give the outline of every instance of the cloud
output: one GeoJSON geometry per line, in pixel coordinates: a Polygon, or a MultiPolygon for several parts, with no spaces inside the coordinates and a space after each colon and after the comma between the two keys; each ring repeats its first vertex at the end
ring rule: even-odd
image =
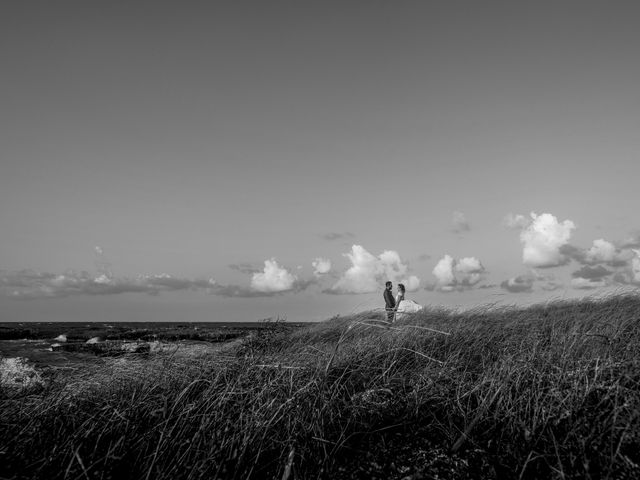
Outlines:
{"type": "Polygon", "coordinates": [[[640,284],[640,250],[638,250],[634,249],[633,251],[636,255],[632,260],[631,270],[633,283],[637,283],[640,284]]]}
{"type": "Polygon", "coordinates": [[[251,298],[256,297],[263,297],[272,296],[276,294],[275,292],[260,292],[252,289],[246,286],[236,285],[227,285],[217,284],[211,289],[210,293],[214,295],[225,297],[251,298]]]}
{"type": "Polygon", "coordinates": [[[568,244],[564,245],[559,249],[560,253],[566,257],[574,260],[583,265],[590,265],[605,264],[612,267],[625,267],[633,255],[629,250],[620,250],[612,243],[603,239],[598,239],[593,241],[592,247],[585,249],[568,244]]]}
{"type": "Polygon", "coordinates": [[[329,259],[325,259],[318,256],[312,263],[314,270],[314,275],[318,276],[329,273],[331,269],[331,262],[329,259]]]}
{"type": "Polygon", "coordinates": [[[566,260],[567,259],[572,259],[579,263],[583,264],[587,263],[586,260],[587,250],[570,244],[564,244],[559,249],[560,254],[564,256],[566,260]]]}
{"type": "Polygon", "coordinates": [[[465,257],[456,261],[455,270],[457,275],[456,276],[462,285],[473,286],[481,280],[481,274],[485,272],[485,269],[479,260],[474,257],[465,257]]]}
{"type": "Polygon", "coordinates": [[[606,286],[607,282],[605,277],[606,277],[614,273],[601,265],[593,266],[586,265],[572,273],[571,286],[576,289],[592,289],[606,286]]]}
{"type": "Polygon", "coordinates": [[[229,264],[228,267],[229,268],[236,271],[246,274],[253,274],[261,271],[260,268],[255,266],[255,265],[248,263],[244,262],[246,263],[229,264]]]}
{"type": "Polygon", "coordinates": [[[561,283],[556,281],[549,281],[545,283],[541,283],[540,287],[542,290],[550,292],[553,291],[557,290],[565,286],[561,283]]]}
{"type": "Polygon", "coordinates": [[[331,232],[321,235],[322,238],[329,241],[342,240],[349,239],[355,237],[354,233],[348,232],[340,232],[342,233],[334,232],[331,232]]]}
{"type": "Polygon", "coordinates": [[[616,247],[611,243],[603,239],[598,239],[593,241],[593,246],[585,253],[585,261],[590,264],[605,263],[613,262],[616,257],[616,247]]]}
{"type": "Polygon", "coordinates": [[[432,272],[436,279],[436,287],[449,292],[457,283],[453,269],[454,267],[455,261],[453,257],[447,254],[445,254],[443,258],[438,261],[432,272]]]}
{"type": "Polygon", "coordinates": [[[436,279],[436,283],[435,288],[444,291],[453,291],[456,286],[461,287],[470,287],[478,283],[482,279],[482,275],[485,271],[484,267],[478,259],[474,257],[465,257],[458,260],[446,253],[443,258],[438,261],[432,272],[436,279]]]}
{"type": "Polygon", "coordinates": [[[458,211],[454,211],[452,215],[452,231],[456,233],[461,233],[465,232],[470,231],[470,225],[464,213],[458,211]]]}
{"type": "Polygon", "coordinates": [[[531,220],[524,216],[520,214],[516,214],[508,213],[503,219],[502,224],[507,228],[517,230],[523,229],[530,225],[531,220]]]}
{"type": "Polygon", "coordinates": [[[209,291],[215,287],[217,283],[212,279],[190,279],[175,277],[167,274],[153,275],[143,275],[133,278],[108,276],[104,273],[94,276],[85,271],[68,271],[62,274],[42,273],[31,270],[24,270],[15,272],[3,272],[0,277],[0,293],[14,298],[30,299],[29,298],[65,297],[73,295],[110,295],[124,293],[144,293],[156,295],[164,291],[191,290],[204,290],[209,291]]]}
{"type": "Polygon", "coordinates": [[[620,248],[624,248],[628,249],[633,248],[640,248],[640,232],[634,232],[619,243],[620,248]]]}
{"type": "Polygon", "coordinates": [[[565,264],[569,261],[569,257],[561,251],[561,248],[567,244],[571,236],[571,231],[575,228],[575,224],[570,220],[566,220],[560,223],[552,214],[546,213],[539,215],[531,213],[532,222],[521,231],[520,238],[523,245],[523,263],[532,267],[544,268],[557,266],[565,264]]]}
{"type": "Polygon", "coordinates": [[[625,284],[630,284],[640,286],[640,250],[636,249],[632,249],[634,256],[630,260],[629,266],[626,271],[618,272],[614,277],[614,281],[625,284]]]}
{"type": "Polygon", "coordinates": [[[576,278],[572,278],[571,282],[571,286],[576,289],[593,289],[602,287],[606,286],[606,282],[602,279],[591,279],[578,277],[576,278]]]}
{"type": "Polygon", "coordinates": [[[152,295],[173,291],[198,290],[209,294],[230,297],[260,297],[271,296],[291,291],[296,292],[302,291],[316,283],[316,279],[302,280],[297,278],[278,266],[274,259],[266,260],[264,271],[253,274],[251,286],[233,285],[221,285],[213,279],[194,279],[178,277],[164,273],[155,275],[141,275],[134,277],[117,277],[100,272],[94,274],[84,271],[69,270],[61,274],[36,272],[32,270],[25,270],[10,272],[0,271],[0,295],[17,299],[54,298],[78,295],[113,295],[127,293],[142,293],[152,295]]]}
{"type": "Polygon", "coordinates": [[[534,281],[535,280],[534,276],[529,274],[530,275],[522,275],[506,280],[501,283],[501,287],[506,290],[512,293],[527,292],[531,292],[533,287],[534,281]]]}
{"type": "Polygon", "coordinates": [[[542,290],[547,291],[554,291],[565,286],[562,282],[556,280],[555,275],[551,273],[542,273],[540,270],[532,269],[529,275],[533,277],[533,279],[539,286],[542,290]]]}
{"type": "Polygon", "coordinates": [[[420,279],[416,276],[413,275],[408,277],[408,278],[404,280],[399,282],[404,284],[406,291],[413,292],[417,291],[419,289],[420,285],[420,279]]]}
{"type": "Polygon", "coordinates": [[[253,274],[251,281],[251,288],[256,291],[260,292],[269,293],[282,292],[292,290],[297,279],[297,277],[278,265],[274,257],[264,262],[265,266],[263,272],[257,272],[253,274]]]}
{"type": "Polygon", "coordinates": [[[403,283],[408,291],[414,291],[419,288],[420,280],[417,276],[408,276],[408,266],[404,264],[396,251],[388,250],[376,257],[360,245],[353,245],[350,253],[343,254],[350,260],[352,265],[331,288],[330,293],[371,293],[380,290],[386,280],[403,283]]]}
{"type": "Polygon", "coordinates": [[[601,279],[612,274],[613,272],[608,270],[601,265],[593,267],[587,265],[572,273],[572,277],[593,280],[601,279]]]}

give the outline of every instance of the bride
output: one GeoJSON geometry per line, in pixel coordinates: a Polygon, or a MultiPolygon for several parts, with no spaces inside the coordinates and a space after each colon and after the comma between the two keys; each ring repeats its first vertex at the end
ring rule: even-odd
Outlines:
{"type": "Polygon", "coordinates": [[[400,320],[404,318],[409,314],[414,313],[420,311],[423,307],[417,303],[412,300],[405,300],[405,287],[403,283],[399,283],[397,289],[398,287],[398,292],[395,299],[396,303],[396,312],[394,320],[400,320]]]}

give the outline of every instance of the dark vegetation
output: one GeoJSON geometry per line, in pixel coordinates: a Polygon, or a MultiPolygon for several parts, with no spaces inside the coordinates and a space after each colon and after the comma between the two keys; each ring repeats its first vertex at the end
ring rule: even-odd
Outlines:
{"type": "Polygon", "coordinates": [[[72,382],[51,382],[43,391],[0,400],[0,478],[146,478],[150,479],[205,478],[387,478],[391,479],[472,478],[594,478],[640,478],[640,296],[618,296],[599,301],[561,302],[526,308],[487,308],[461,313],[430,309],[386,327],[377,312],[338,318],[297,330],[262,329],[249,336],[233,350],[191,359],[158,356],[104,373],[102,378],[77,378],[72,382]]]}

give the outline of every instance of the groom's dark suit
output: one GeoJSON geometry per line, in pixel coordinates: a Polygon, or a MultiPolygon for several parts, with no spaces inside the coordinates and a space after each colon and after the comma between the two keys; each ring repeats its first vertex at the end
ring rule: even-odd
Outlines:
{"type": "Polygon", "coordinates": [[[391,291],[385,288],[383,295],[385,302],[385,308],[387,315],[388,320],[393,320],[395,308],[395,300],[391,291]]]}

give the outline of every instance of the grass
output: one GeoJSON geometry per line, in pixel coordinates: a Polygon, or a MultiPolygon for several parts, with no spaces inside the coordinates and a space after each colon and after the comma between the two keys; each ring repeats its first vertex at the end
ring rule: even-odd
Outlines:
{"type": "Polygon", "coordinates": [[[144,479],[255,478],[303,479],[312,478],[562,478],[638,478],[640,472],[640,296],[626,295],[604,299],[552,303],[523,309],[486,307],[462,313],[430,308],[388,327],[379,311],[341,317],[293,331],[274,325],[250,336],[233,349],[218,354],[187,358],[161,354],[144,361],[117,361],[104,368],[73,377],[54,378],[44,390],[21,397],[3,398],[0,407],[0,478],[140,478],[144,479]]]}

